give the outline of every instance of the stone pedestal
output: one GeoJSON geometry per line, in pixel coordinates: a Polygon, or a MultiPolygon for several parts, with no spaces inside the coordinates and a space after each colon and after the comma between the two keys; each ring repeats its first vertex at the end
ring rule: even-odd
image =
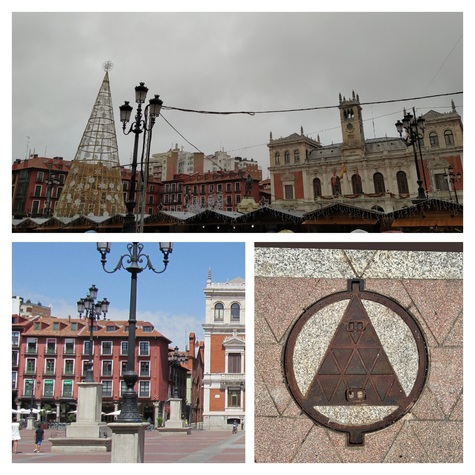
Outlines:
{"type": "Polygon", "coordinates": [[[249,197],[244,197],[242,201],[237,205],[237,210],[242,213],[250,212],[259,209],[259,205],[255,202],[254,198],[247,196],[249,197]]]}
{"type": "Polygon", "coordinates": [[[122,423],[119,422],[107,424],[112,432],[112,444],[111,463],[144,463],[144,452],[145,430],[149,424],[147,423],[122,423]]]}
{"type": "Polygon", "coordinates": [[[66,429],[66,437],[56,437],[48,439],[52,443],[51,452],[107,452],[111,450],[111,439],[108,435],[109,431],[107,424],[101,421],[102,395],[102,383],[84,383],[78,383],[78,405],[76,417],[77,422],[70,424],[66,429]]]}
{"type": "Polygon", "coordinates": [[[183,428],[184,426],[183,422],[181,418],[182,410],[182,398],[169,398],[170,408],[170,417],[165,423],[165,428],[169,429],[170,428],[183,428]]]}
{"type": "Polygon", "coordinates": [[[35,416],[31,416],[33,415],[26,417],[27,423],[26,429],[29,430],[34,430],[36,429],[35,424],[36,420],[35,416]]]}

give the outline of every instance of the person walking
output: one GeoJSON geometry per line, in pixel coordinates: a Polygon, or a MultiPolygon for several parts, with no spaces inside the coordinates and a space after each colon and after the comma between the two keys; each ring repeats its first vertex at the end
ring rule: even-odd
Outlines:
{"type": "Polygon", "coordinates": [[[39,454],[44,435],[44,431],[40,422],[36,424],[35,437],[35,447],[34,452],[39,454]]]}
{"type": "Polygon", "coordinates": [[[12,451],[15,455],[17,453],[18,445],[18,441],[21,440],[20,429],[20,423],[13,418],[12,419],[12,451]]]}

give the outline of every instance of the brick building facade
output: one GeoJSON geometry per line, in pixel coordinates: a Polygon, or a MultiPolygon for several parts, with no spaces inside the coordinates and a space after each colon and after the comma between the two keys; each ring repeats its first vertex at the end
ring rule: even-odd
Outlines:
{"type": "Polygon", "coordinates": [[[225,283],[212,282],[210,270],[204,291],[206,298],[206,322],[203,326],[205,333],[204,371],[203,381],[204,393],[203,428],[209,430],[225,430],[230,429],[234,421],[244,424],[245,412],[245,283],[240,277],[225,283]]]}

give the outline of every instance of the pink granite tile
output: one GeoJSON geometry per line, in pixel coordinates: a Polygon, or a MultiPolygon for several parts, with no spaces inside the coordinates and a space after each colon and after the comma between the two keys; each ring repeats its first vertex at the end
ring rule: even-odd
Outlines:
{"type": "Polygon", "coordinates": [[[406,422],[397,436],[394,442],[384,460],[387,463],[428,463],[431,461],[423,446],[412,430],[410,423],[406,422]]]}
{"type": "Polygon", "coordinates": [[[463,346],[463,318],[461,314],[460,316],[455,322],[453,326],[450,330],[443,343],[444,346],[463,346]]]}
{"type": "Polygon", "coordinates": [[[268,418],[256,418],[255,425],[255,436],[254,440],[255,450],[255,459],[257,463],[288,463],[292,462],[300,447],[308,435],[314,424],[307,419],[292,419],[288,418],[284,419],[268,418]]]}
{"type": "Polygon", "coordinates": [[[463,286],[461,281],[441,280],[434,280],[430,281],[422,280],[412,280],[403,282],[414,303],[433,334],[437,340],[439,344],[443,342],[462,310],[463,300],[463,286]]]}
{"type": "Polygon", "coordinates": [[[416,436],[428,455],[432,463],[459,463],[463,462],[463,424],[460,422],[436,421],[412,421],[411,426],[416,436]]]}
{"type": "Polygon", "coordinates": [[[450,415],[463,389],[463,373],[462,369],[463,355],[462,347],[439,347],[431,350],[430,367],[428,385],[435,397],[439,406],[444,412],[446,416],[450,415]]]}
{"type": "Polygon", "coordinates": [[[337,463],[341,462],[331,443],[327,433],[329,431],[315,424],[311,431],[303,442],[293,460],[294,463],[337,463]]]}
{"type": "Polygon", "coordinates": [[[438,406],[437,399],[427,385],[426,385],[420,397],[417,401],[413,407],[410,412],[415,418],[420,419],[441,420],[445,420],[445,415],[441,408],[438,406]]]}

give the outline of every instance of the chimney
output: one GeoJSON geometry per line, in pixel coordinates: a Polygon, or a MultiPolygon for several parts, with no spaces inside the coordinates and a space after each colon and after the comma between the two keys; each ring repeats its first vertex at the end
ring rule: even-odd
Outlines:
{"type": "Polygon", "coordinates": [[[191,332],[189,335],[189,356],[190,354],[193,358],[195,355],[195,348],[196,338],[195,333],[191,332]]]}

